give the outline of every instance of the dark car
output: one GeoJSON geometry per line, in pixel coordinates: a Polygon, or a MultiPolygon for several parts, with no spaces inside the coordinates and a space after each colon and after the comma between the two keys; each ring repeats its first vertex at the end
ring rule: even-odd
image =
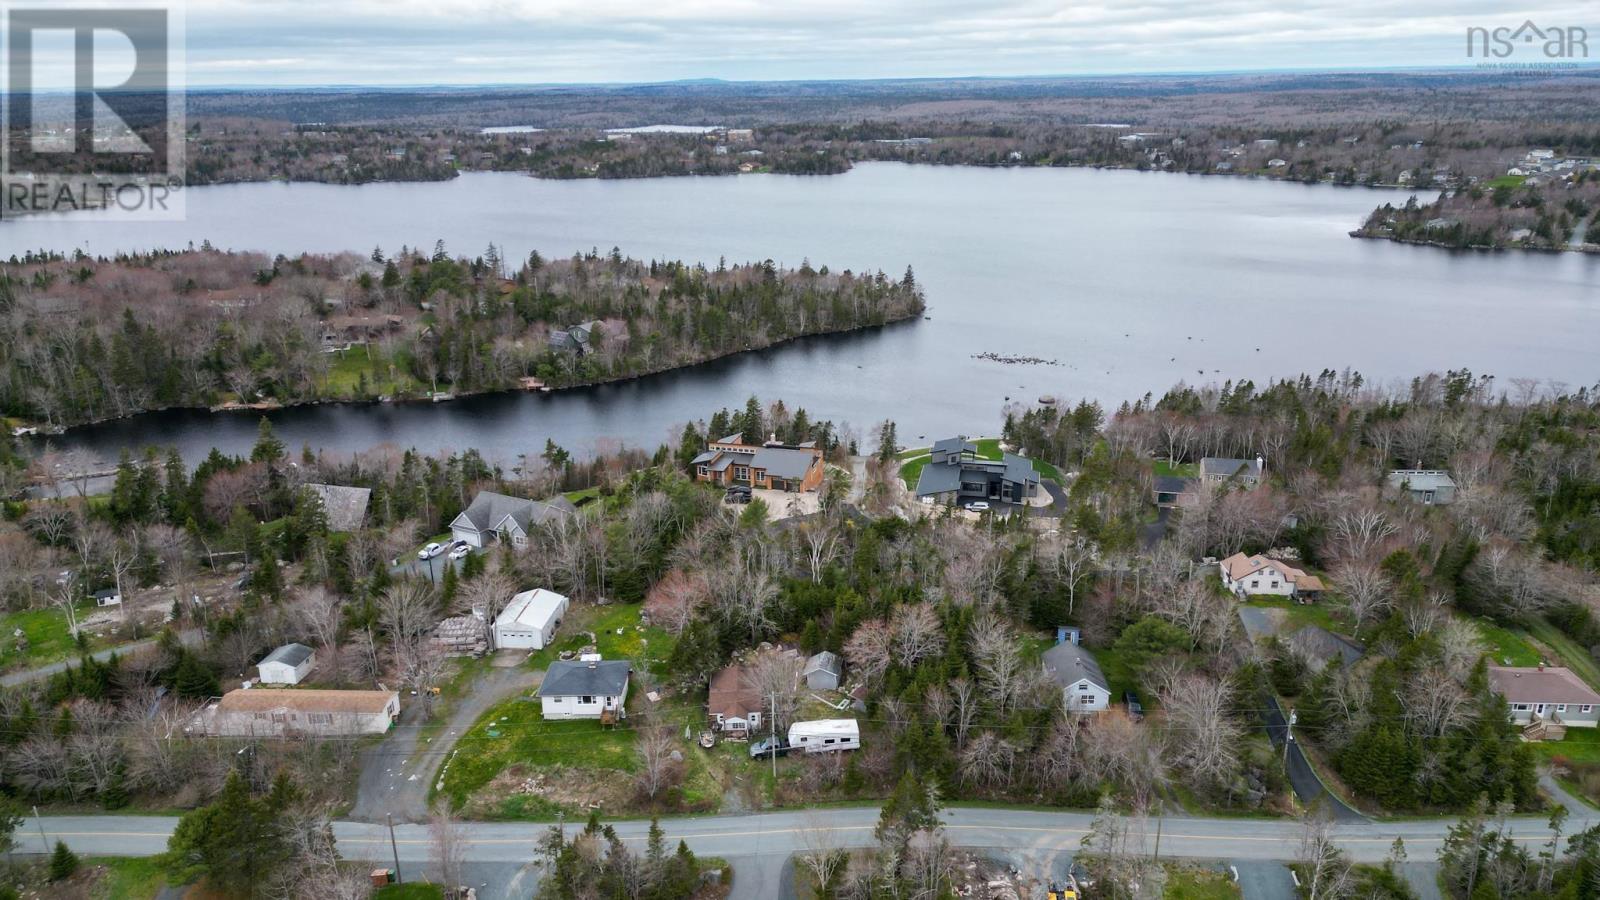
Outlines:
{"type": "Polygon", "coordinates": [[[747,487],[735,486],[728,489],[725,495],[725,501],[731,503],[746,504],[751,502],[753,495],[751,489],[747,487]]]}
{"type": "Polygon", "coordinates": [[[1142,705],[1137,694],[1131,690],[1124,691],[1123,699],[1128,711],[1133,717],[1138,718],[1142,717],[1143,713],[1142,705]]]}
{"type": "Polygon", "coordinates": [[[770,736],[750,743],[749,751],[751,758],[756,759],[766,758],[773,755],[780,757],[786,756],[791,748],[785,738],[770,736]]]}

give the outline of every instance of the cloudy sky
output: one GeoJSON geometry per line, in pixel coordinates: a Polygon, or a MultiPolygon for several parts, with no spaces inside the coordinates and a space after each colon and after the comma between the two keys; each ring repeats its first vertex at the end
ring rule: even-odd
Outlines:
{"type": "Polygon", "coordinates": [[[762,0],[188,0],[186,16],[189,85],[436,84],[657,81],[698,78],[734,80],[1076,74],[1305,68],[1364,68],[1471,64],[1465,53],[1467,27],[1513,26],[1529,18],[1543,26],[1594,26],[1596,59],[1600,59],[1600,4],[1551,0],[1531,5],[1473,0],[1443,3],[1430,0],[1137,0],[1086,2],[1059,0],[817,0],[801,3],[762,0]]]}

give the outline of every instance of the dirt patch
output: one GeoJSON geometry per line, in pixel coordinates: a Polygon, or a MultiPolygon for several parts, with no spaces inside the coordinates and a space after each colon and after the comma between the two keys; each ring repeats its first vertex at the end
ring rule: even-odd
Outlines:
{"type": "Polygon", "coordinates": [[[634,793],[633,780],[626,773],[577,769],[560,766],[533,770],[521,765],[513,765],[502,772],[469,799],[464,811],[466,817],[494,817],[502,814],[508,805],[528,807],[528,800],[541,801],[533,805],[548,805],[585,812],[590,810],[613,811],[626,808],[634,793]]]}

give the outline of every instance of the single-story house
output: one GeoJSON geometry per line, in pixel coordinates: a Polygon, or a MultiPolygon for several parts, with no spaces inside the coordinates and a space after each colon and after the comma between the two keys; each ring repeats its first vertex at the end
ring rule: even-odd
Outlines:
{"type": "Polygon", "coordinates": [[[1294,597],[1308,601],[1319,595],[1326,588],[1319,578],[1285,562],[1261,555],[1247,556],[1241,552],[1218,562],[1223,584],[1228,590],[1241,597],[1261,595],[1294,597]]]}
{"type": "Polygon", "coordinates": [[[707,709],[709,722],[714,729],[730,733],[734,736],[744,736],[761,726],[764,706],[760,692],[752,683],[748,672],[741,665],[730,665],[719,671],[710,681],[707,709]]]}
{"type": "Polygon", "coordinates": [[[568,598],[556,592],[540,588],[516,594],[496,618],[493,627],[494,644],[497,648],[542,649],[548,645],[569,605],[568,598]]]}
{"type": "Polygon", "coordinates": [[[1158,476],[1154,477],[1153,501],[1159,507],[1176,507],[1186,498],[1194,495],[1196,487],[1196,480],[1177,476],[1158,476]]]}
{"type": "Polygon", "coordinates": [[[261,683],[294,685],[304,679],[314,666],[314,650],[300,643],[289,643],[275,649],[257,664],[261,683]]]}
{"type": "Polygon", "coordinates": [[[828,651],[823,651],[809,657],[801,675],[812,690],[836,690],[841,686],[842,662],[838,655],[828,651]]]}
{"type": "Polygon", "coordinates": [[[480,611],[476,611],[471,614],[446,618],[438,623],[430,642],[446,656],[479,656],[489,649],[489,627],[480,611]]]}
{"type": "Polygon", "coordinates": [[[451,522],[452,539],[466,542],[470,546],[482,548],[496,540],[508,540],[516,547],[525,547],[533,528],[555,517],[573,513],[577,508],[563,496],[549,501],[526,500],[490,491],[481,491],[474,498],[471,504],[451,522]]]}
{"type": "Polygon", "coordinates": [[[368,488],[309,483],[302,487],[318,498],[322,505],[329,529],[335,532],[349,532],[358,530],[363,526],[372,490],[368,488]]]}
{"type": "Polygon", "coordinates": [[[1524,733],[1536,739],[1548,738],[1559,739],[1568,727],[1594,728],[1600,721],[1600,695],[1573,672],[1565,667],[1540,667],[1489,666],[1487,672],[1490,688],[1505,698],[1512,721],[1524,726],[1524,733]]]}
{"type": "Polygon", "coordinates": [[[929,458],[921,470],[914,494],[923,502],[959,505],[979,501],[995,503],[1024,503],[1039,492],[1040,478],[1030,459],[1006,450],[998,460],[978,456],[978,445],[962,437],[939,440],[932,446],[929,458]]]}
{"type": "Polygon", "coordinates": [[[400,709],[398,692],[392,691],[354,690],[317,690],[258,688],[234,690],[211,702],[198,713],[190,728],[213,736],[270,737],[305,735],[335,736],[385,733],[394,722],[400,709]]]}
{"type": "Polygon", "coordinates": [[[861,746],[859,726],[854,719],[827,719],[795,722],[789,728],[787,736],[790,747],[809,754],[857,749],[861,746]]]}
{"type": "Polygon", "coordinates": [[[1085,648],[1070,642],[1062,642],[1046,651],[1042,657],[1044,670],[1061,688],[1064,708],[1070,713],[1085,714],[1109,709],[1111,702],[1110,685],[1092,654],[1085,648]]]}
{"type": "Polygon", "coordinates": [[[119,591],[114,588],[96,591],[92,596],[98,607],[115,606],[119,605],[123,602],[122,597],[119,591]]]}
{"type": "Polygon", "coordinates": [[[821,486],[825,469],[822,449],[813,441],[791,446],[777,441],[775,437],[760,445],[747,444],[739,433],[708,443],[708,449],[695,457],[692,464],[696,480],[726,485],[739,484],[757,488],[793,492],[815,491],[821,486]]]}
{"type": "Polygon", "coordinates": [[[626,661],[616,660],[582,659],[575,661],[556,661],[551,664],[538,691],[544,718],[548,720],[573,719],[597,719],[609,723],[625,717],[625,704],[631,673],[631,665],[626,661]]]}
{"type": "Polygon", "coordinates": [[[1427,505],[1445,505],[1453,502],[1456,485],[1447,471],[1439,470],[1405,469],[1391,471],[1387,477],[1387,482],[1391,487],[1408,492],[1412,499],[1427,505]]]}
{"type": "Polygon", "coordinates": [[[1234,481],[1252,489],[1259,484],[1264,474],[1264,460],[1259,456],[1253,460],[1203,457],[1199,463],[1200,478],[1204,481],[1217,484],[1234,481]]]}

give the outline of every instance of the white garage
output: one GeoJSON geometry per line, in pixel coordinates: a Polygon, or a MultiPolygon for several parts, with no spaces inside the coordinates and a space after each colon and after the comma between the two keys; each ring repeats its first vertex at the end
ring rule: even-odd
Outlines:
{"type": "Polygon", "coordinates": [[[305,645],[297,643],[291,643],[278,647],[257,664],[261,683],[297,685],[310,671],[314,664],[314,651],[305,645]]]}
{"type": "Polygon", "coordinates": [[[569,605],[568,598],[558,593],[541,588],[518,593],[494,620],[494,639],[496,648],[528,649],[541,650],[549,644],[569,605]]]}

